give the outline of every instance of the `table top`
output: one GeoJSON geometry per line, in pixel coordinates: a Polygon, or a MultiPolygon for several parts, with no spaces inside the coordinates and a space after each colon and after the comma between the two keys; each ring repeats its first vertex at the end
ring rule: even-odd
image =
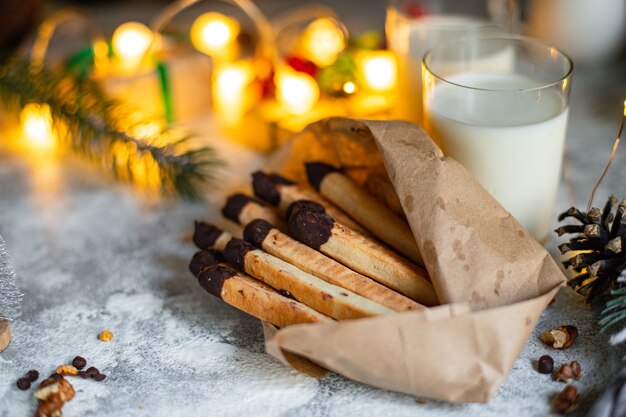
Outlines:
{"type": "MultiPolygon", "coordinates": [[[[398,416],[542,416],[547,413],[551,397],[564,386],[533,370],[532,361],[549,352],[557,363],[579,360],[584,377],[575,383],[582,395],[581,407],[572,415],[583,415],[610,379],[623,365],[624,348],[608,348],[607,336],[598,335],[597,314],[569,289],[560,292],[555,304],[547,309],[505,382],[488,404],[453,405],[373,388],[332,373],[318,380],[295,372],[264,353],[261,323],[205,293],[186,268],[195,248],[189,241],[194,219],[217,220],[224,195],[264,161],[261,156],[222,139],[208,116],[201,126],[204,138],[218,149],[224,160],[234,161],[221,177],[221,188],[208,192],[206,203],[154,201],[123,185],[112,183],[91,166],[71,158],[57,161],[12,154],[0,145],[0,235],[4,236],[24,297],[23,314],[12,323],[13,341],[0,356],[0,417],[31,416],[37,406],[31,392],[18,391],[14,381],[30,369],[37,369],[45,376],[80,354],[109,377],[102,382],[72,378],[77,395],[64,409],[64,416],[192,416],[196,415],[325,416],[393,415],[398,416]],[[565,324],[575,324],[580,331],[576,345],[565,351],[548,351],[537,339],[542,331],[565,324]],[[114,336],[108,344],[96,339],[102,329],[110,329],[114,336]]],[[[567,144],[567,166],[574,196],[562,183],[554,216],[572,203],[582,207],[606,160],[620,122],[622,101],[626,96],[626,63],[577,70],[574,76],[567,144]]],[[[626,152],[622,150],[597,194],[596,204],[601,204],[611,191],[625,198],[622,178],[626,152]]],[[[549,244],[555,257],[556,239],[549,244]]]]}

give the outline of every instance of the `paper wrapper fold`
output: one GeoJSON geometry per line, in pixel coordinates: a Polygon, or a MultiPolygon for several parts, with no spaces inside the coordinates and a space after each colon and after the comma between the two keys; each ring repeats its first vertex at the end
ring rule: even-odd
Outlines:
{"type": "Polygon", "coordinates": [[[323,161],[341,168],[357,182],[363,182],[370,171],[386,171],[395,188],[442,306],[416,312],[323,324],[289,326],[279,330],[265,323],[266,350],[284,363],[311,374],[320,374],[319,365],[349,378],[382,388],[455,402],[486,402],[502,383],[522,349],[543,310],[566,280],[548,252],[454,160],[443,156],[441,151],[418,125],[395,121],[361,121],[339,118],[331,118],[315,123],[278,150],[270,162],[268,168],[305,182],[304,162],[323,161]]]}

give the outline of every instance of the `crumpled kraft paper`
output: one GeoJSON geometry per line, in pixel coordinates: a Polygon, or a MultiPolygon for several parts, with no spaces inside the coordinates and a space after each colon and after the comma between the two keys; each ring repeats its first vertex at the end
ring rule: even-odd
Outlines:
{"type": "Polygon", "coordinates": [[[341,118],[331,118],[313,124],[276,152],[267,168],[304,182],[303,163],[310,161],[323,161],[342,168],[357,181],[371,170],[385,169],[397,193],[442,305],[422,311],[324,324],[293,325],[279,330],[264,322],[267,352],[284,363],[311,374],[321,374],[316,364],[355,380],[382,388],[454,402],[487,402],[502,383],[531,333],[541,313],[567,279],[544,248],[484,190],[458,162],[445,156],[419,125],[397,121],[363,121],[341,118]],[[308,359],[303,362],[296,360],[298,356],[308,359]]]}

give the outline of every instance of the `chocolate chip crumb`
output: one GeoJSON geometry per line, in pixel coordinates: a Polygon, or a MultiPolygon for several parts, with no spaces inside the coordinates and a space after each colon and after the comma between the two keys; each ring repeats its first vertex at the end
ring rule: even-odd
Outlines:
{"type": "Polygon", "coordinates": [[[278,292],[283,296],[291,299],[296,300],[294,296],[289,291],[284,289],[280,289],[278,292]]]}
{"type": "Polygon", "coordinates": [[[19,389],[24,391],[29,389],[31,385],[31,381],[27,378],[26,377],[22,377],[17,380],[16,384],[19,389]]]}
{"type": "Polygon", "coordinates": [[[37,381],[40,375],[38,371],[33,369],[28,371],[25,376],[30,382],[34,382],[37,381]]]}
{"type": "Polygon", "coordinates": [[[83,371],[79,371],[77,375],[78,376],[84,379],[86,379],[90,377],[90,376],[87,372],[83,371]]]}
{"type": "Polygon", "coordinates": [[[98,375],[100,373],[99,370],[95,367],[90,367],[86,370],[86,374],[91,377],[92,377],[93,379],[94,375],[98,375]]]}
{"type": "Polygon", "coordinates": [[[87,363],[86,359],[80,356],[77,356],[73,359],[72,364],[73,366],[79,370],[81,370],[85,367],[87,363]]]}
{"type": "Polygon", "coordinates": [[[548,355],[544,355],[539,358],[537,365],[537,371],[543,374],[550,374],[553,372],[554,366],[554,362],[552,358],[548,355]]]}
{"type": "Polygon", "coordinates": [[[104,374],[99,373],[97,374],[92,376],[92,379],[99,382],[104,380],[106,377],[106,375],[104,374]]]}

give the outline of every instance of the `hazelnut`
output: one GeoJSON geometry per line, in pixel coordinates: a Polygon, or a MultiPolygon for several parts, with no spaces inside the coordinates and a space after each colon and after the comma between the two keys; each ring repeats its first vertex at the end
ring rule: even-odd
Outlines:
{"type": "Polygon", "coordinates": [[[553,404],[553,410],[558,413],[563,414],[568,413],[572,411],[577,407],[580,397],[575,387],[571,385],[567,385],[555,398],[553,404]]]}
{"type": "Polygon", "coordinates": [[[543,374],[551,374],[553,371],[554,366],[554,362],[552,358],[548,355],[544,355],[539,358],[539,359],[537,363],[537,371],[543,374]]]}
{"type": "Polygon", "coordinates": [[[556,349],[565,349],[571,346],[574,342],[578,334],[577,327],[569,325],[565,325],[549,331],[545,332],[541,334],[540,339],[546,344],[556,349]]]}

